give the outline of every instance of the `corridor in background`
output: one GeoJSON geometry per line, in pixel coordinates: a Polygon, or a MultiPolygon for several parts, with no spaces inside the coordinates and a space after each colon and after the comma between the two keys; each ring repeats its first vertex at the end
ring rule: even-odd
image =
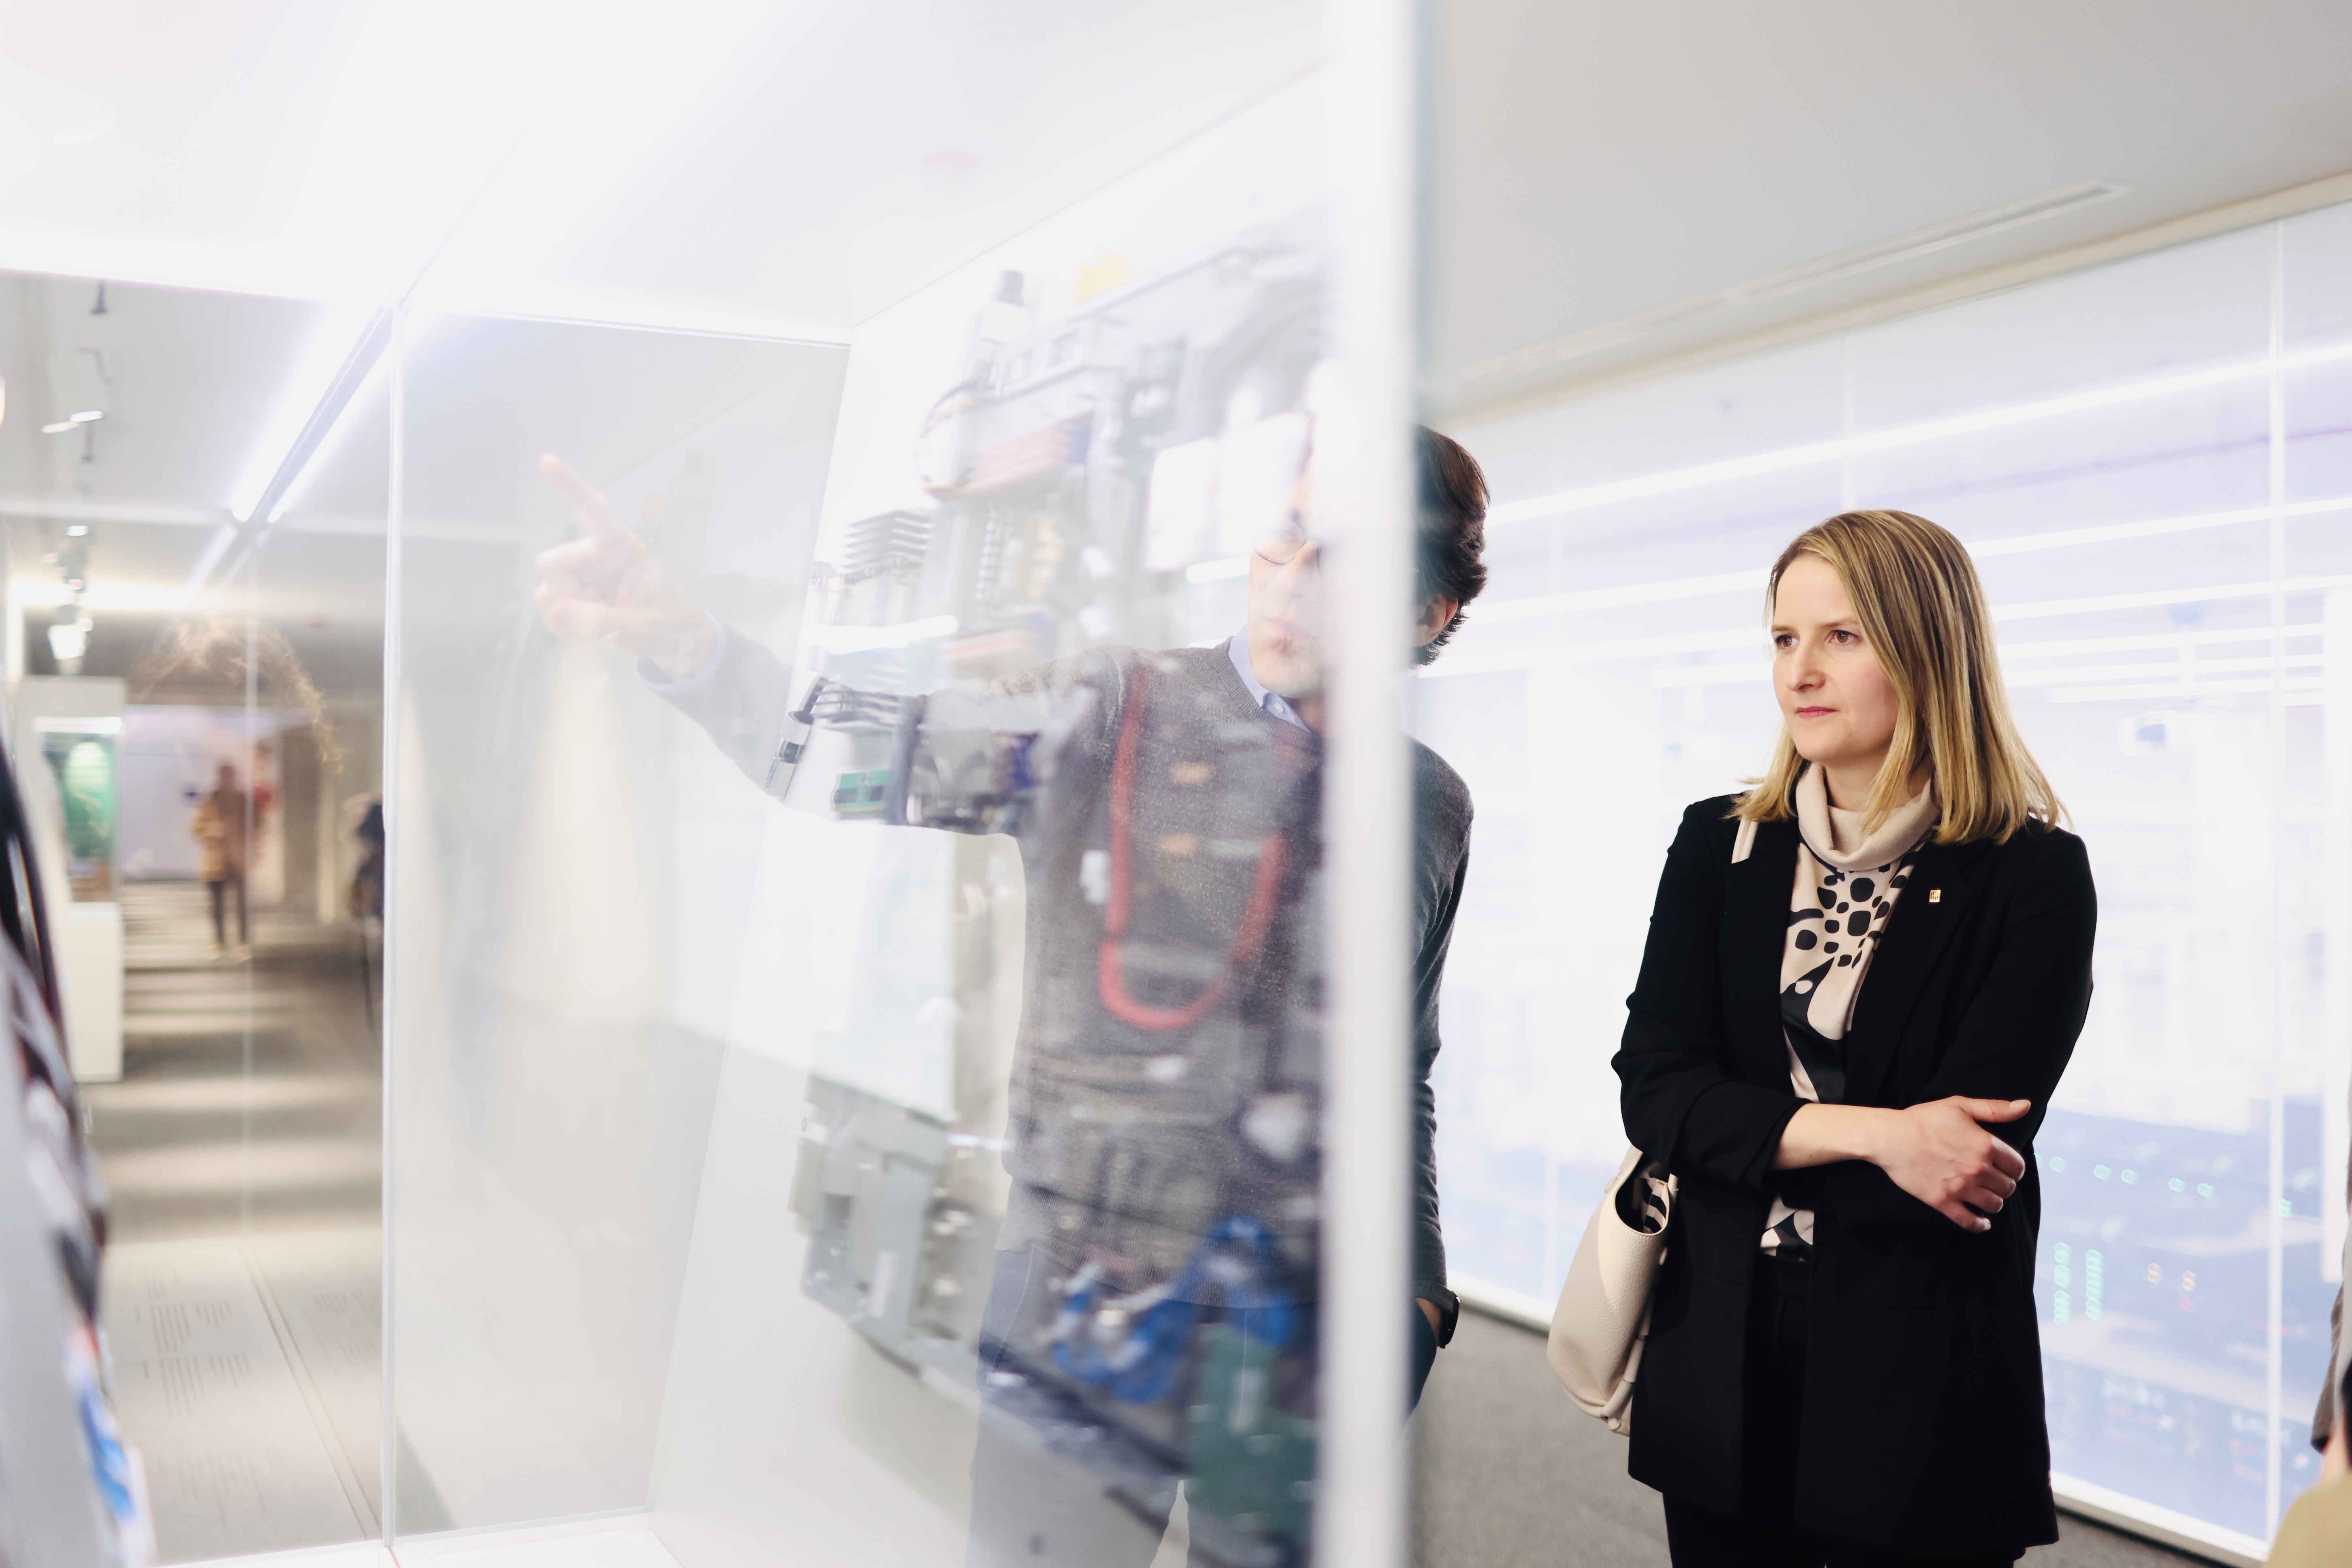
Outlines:
{"type": "MultiPolygon", "coordinates": [[[[0,360],[9,369],[68,363],[100,378],[80,392],[108,422],[68,448],[13,417],[0,440],[0,482],[48,499],[1,515],[17,640],[6,650],[17,693],[10,720],[18,753],[53,759],[24,774],[33,815],[52,835],[40,847],[51,894],[93,1142],[112,1195],[100,1303],[123,1436],[143,1470],[164,1563],[371,1539],[380,1532],[382,1085],[380,933],[354,905],[352,888],[370,848],[360,829],[381,783],[384,417],[357,414],[300,496],[260,531],[234,528],[222,509],[316,327],[320,308],[299,301],[0,273],[0,360]]],[[[63,395],[17,373],[12,395],[63,395]]]]}
{"type": "Polygon", "coordinates": [[[320,924],[309,908],[257,908],[250,963],[216,962],[205,886],[182,880],[127,884],[124,1078],[87,1090],[115,1205],[105,1310],[123,1428],[143,1458],[163,1562],[183,1562],[373,1537],[379,1529],[381,1069],[370,940],[352,924],[320,924]]]}

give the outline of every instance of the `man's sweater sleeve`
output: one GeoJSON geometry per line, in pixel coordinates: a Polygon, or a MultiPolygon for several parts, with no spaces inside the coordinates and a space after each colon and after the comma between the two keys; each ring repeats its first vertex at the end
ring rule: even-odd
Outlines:
{"type": "Polygon", "coordinates": [[[1438,890],[1438,900],[1416,955],[1414,1033],[1416,1048],[1413,1119],[1413,1295],[1439,1305],[1443,1318],[1439,1342],[1449,1341],[1458,1315],[1458,1300],[1448,1287],[1445,1252],[1441,1226],[1434,1148],[1436,1116],[1432,1073],[1440,1048],[1439,996],[1445,961],[1468,872],[1467,823],[1462,825],[1464,846],[1450,878],[1438,890]]]}
{"type": "Polygon", "coordinates": [[[721,752],[757,785],[766,789],[769,772],[791,711],[792,669],[764,645],[721,626],[719,646],[709,667],[685,681],[667,684],[640,667],[647,687],[706,731],[721,752]]]}

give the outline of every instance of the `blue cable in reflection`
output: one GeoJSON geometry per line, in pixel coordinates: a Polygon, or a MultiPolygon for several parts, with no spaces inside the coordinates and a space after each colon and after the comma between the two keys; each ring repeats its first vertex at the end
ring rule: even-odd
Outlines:
{"type": "Polygon", "coordinates": [[[1105,1388],[1124,1404],[1151,1404],[1170,1397],[1189,1342],[1206,1308],[1199,1298],[1207,1286],[1222,1293],[1225,1317],[1239,1332],[1279,1352],[1297,1332],[1298,1310],[1292,1294],[1278,1283],[1279,1258],[1271,1232],[1254,1217],[1234,1215],[1213,1226],[1180,1274],[1163,1284],[1125,1298],[1104,1299],[1100,1266],[1089,1263],[1076,1274],[1051,1331],[1054,1364],[1080,1384],[1105,1388]]]}

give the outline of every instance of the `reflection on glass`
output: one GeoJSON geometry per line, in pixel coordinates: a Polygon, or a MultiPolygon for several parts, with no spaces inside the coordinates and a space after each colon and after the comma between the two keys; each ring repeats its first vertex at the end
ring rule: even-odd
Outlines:
{"type": "MultiPolygon", "coordinates": [[[[579,651],[536,645],[541,707],[509,721],[617,760],[593,731],[659,725],[658,700],[694,719],[759,792],[833,824],[786,835],[775,895],[820,904],[828,973],[780,997],[790,1015],[752,1024],[787,1035],[803,1067],[788,1214],[807,1237],[798,1290],[906,1369],[944,1418],[980,1404],[970,1513],[981,1560],[1029,1561],[1042,1538],[1056,1561],[1149,1560],[1187,1477],[1191,1538],[1204,1561],[1289,1563],[1307,1551],[1314,1464],[1318,1079],[1318,742],[1297,710],[1318,701],[1321,576],[1311,552],[1262,566],[1251,646],[1176,647],[1184,616],[1243,585],[1195,594],[1182,568],[1286,527],[1301,494],[1318,313],[1313,273],[1295,247],[1235,247],[1094,307],[1034,321],[1018,273],[998,278],[954,382],[917,427],[925,501],[850,522],[837,561],[815,567],[803,675],[762,641],[757,577],[726,570],[730,552],[788,571],[724,487],[743,456],[720,428],[645,467],[662,488],[626,529],[622,506],[557,458],[539,465],[584,530],[537,556],[539,613],[579,651]],[[561,671],[586,658],[612,673],[583,691],[561,671]]],[[[644,773],[578,823],[603,855],[662,875],[644,773]]],[[[699,865],[669,868],[688,905],[723,891],[699,865]]],[[[419,1469],[446,1500],[454,1489],[421,1446],[419,1469]]],[[[418,1236],[419,1272],[452,1237],[418,1236]]],[[[803,968],[782,950],[743,962],[803,968]]]]}
{"type": "Polygon", "coordinates": [[[1771,739],[1755,692],[1769,670],[1753,611],[1766,563],[1799,527],[1855,504],[1928,510],[1969,543],[1988,585],[2019,721],[2088,842],[2103,899],[2092,1017],[2038,1141],[2045,1196],[2038,1285],[2053,1450],[2062,1489],[2121,1510],[2170,1510],[2218,1542],[2257,1556],[2282,1507],[2317,1475],[2305,1436],[2326,1356],[2346,1163],[2346,930],[2333,892],[2345,879],[2347,702],[2334,649],[2352,578],[2352,474],[2343,414],[2352,392],[2352,209],[2338,208],[1719,367],[1465,428],[1497,479],[1496,599],[1420,689],[1421,733],[1460,763],[1486,808],[1446,1006],[1453,1039],[1439,1077],[1455,1265],[1491,1299],[1544,1310],[1621,1142],[1606,1066],[1638,950],[1607,902],[1558,899],[1559,886],[1646,887],[1682,805],[1727,789],[1771,739]],[[1596,773],[1570,743],[1601,713],[1624,742],[1620,763],[1596,773]],[[1590,808],[1647,826],[1608,846],[1566,830],[1590,808]]]}
{"type": "MultiPolygon", "coordinates": [[[[760,1542],[873,1561],[1149,1564],[1171,1535],[1202,1563],[1277,1568],[1310,1558],[1318,1449],[1324,1064],[1322,748],[1327,533],[1312,477],[1316,420],[1329,400],[1321,265],[1309,223],[1259,224],[1211,244],[1132,191],[1115,208],[986,257],[859,329],[849,352],[450,317],[407,326],[398,762],[389,805],[394,1037],[394,1373],[404,1534],[652,1504],[667,1541],[723,1561],[760,1542]],[[593,384],[593,416],[550,388],[593,384]]],[[[1435,761],[1423,963],[1432,994],[1467,822],[1458,781],[1435,761]]],[[[1446,1303],[1431,1203],[1423,1294],[1446,1303]]]]}
{"type": "MultiPolygon", "coordinates": [[[[892,1354],[982,1391],[973,1548],[987,1561],[1020,1561],[1042,1537],[1059,1558],[1171,1510],[1178,1476],[1191,1477],[1191,1538],[1204,1556],[1285,1561],[1305,1550],[1312,1481],[1318,1037],[1313,912],[1320,783],[1315,734],[1292,708],[1319,706],[1322,578],[1297,546],[1257,572],[1249,638],[1153,654],[1114,645],[1036,663],[1097,625],[1162,621],[1172,606],[1131,597],[1137,570],[1086,571],[1141,531],[1150,456],[1185,431],[1175,391],[1188,365],[1172,353],[1137,384],[1036,407],[1033,382],[1068,379],[1083,336],[1111,363],[1205,317],[1221,337],[1252,327],[1258,352],[1194,397],[1215,412],[1247,392],[1288,437],[1254,535],[1290,528],[1305,456],[1300,405],[1314,356],[1314,300],[1277,267],[1275,286],[1232,262],[1161,286],[1157,311],[1089,312],[1045,335],[979,332],[950,417],[964,428],[953,457],[927,431],[937,507],[853,523],[847,563],[818,579],[840,636],[809,680],[700,608],[604,500],[552,458],[545,469],[581,513],[587,537],[541,555],[542,614],[559,633],[612,637],[646,660],[648,684],[698,722],[764,792],[835,819],[1010,838],[1020,856],[1021,1026],[1001,1067],[991,990],[1003,983],[991,942],[987,854],[961,854],[979,951],[913,942],[903,923],[940,857],[911,845],[870,901],[840,1028],[817,1032],[792,1206],[811,1237],[802,1288],[892,1354]],[[1096,466],[1108,507],[1069,482],[1097,427],[1141,406],[1144,427],[1112,432],[1136,456],[1096,466]]],[[[995,303],[1018,306],[1023,279],[1007,273],[995,303]]],[[[1255,422],[1234,443],[1265,445],[1255,422]]]]}

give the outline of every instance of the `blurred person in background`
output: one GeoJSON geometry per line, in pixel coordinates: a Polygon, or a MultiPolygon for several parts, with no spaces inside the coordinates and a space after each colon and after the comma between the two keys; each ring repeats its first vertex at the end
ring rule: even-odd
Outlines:
{"type": "MultiPolygon", "coordinates": [[[[320,765],[330,775],[341,767],[343,753],[320,693],[286,636],[274,626],[236,616],[205,613],[178,617],[165,624],[131,668],[127,699],[133,703],[208,700],[214,705],[299,710],[306,716],[320,765]]],[[[218,766],[215,788],[198,802],[190,828],[201,847],[200,875],[211,896],[216,958],[228,952],[227,902],[235,896],[237,957],[251,955],[247,880],[254,848],[278,804],[271,741],[257,738],[247,759],[257,780],[250,793],[241,785],[236,766],[225,761],[218,766]]]]}
{"type": "Polygon", "coordinates": [[[208,889],[215,936],[212,953],[216,959],[227,953],[226,906],[233,892],[236,924],[236,956],[242,959],[250,955],[247,877],[248,856],[248,796],[238,785],[236,769],[228,763],[220,763],[215,789],[197,805],[192,829],[201,847],[200,876],[208,889]]]}
{"type": "MultiPolygon", "coordinates": [[[[1038,806],[1013,818],[956,812],[921,824],[1016,836],[1028,884],[1024,994],[1004,1163],[1013,1180],[982,1331],[982,1414],[973,1470],[971,1563],[1108,1565],[1128,1548],[1088,1514],[1138,1508],[1048,1478],[1040,1465],[1039,1412],[1055,1409],[1056,1366],[1137,1404],[1187,1408],[1191,1333],[1206,1311],[1285,1348],[1249,1404],[1311,1414],[1320,1062],[1319,861],[1326,592],[1308,472],[1252,550],[1245,628],[1215,646],[1156,651],[1101,646],[992,683],[918,698],[908,773],[937,786],[1009,741],[1038,780],[1038,806]]],[[[637,658],[646,683],[698,722],[753,781],[766,788],[790,707],[793,673],[761,645],[721,627],[620,523],[604,497],[551,457],[541,469],[576,506],[585,535],[542,552],[538,604],[550,630],[569,640],[612,639],[637,658]]],[[[1416,1036],[1412,1392],[1416,1396],[1460,1310],[1446,1282],[1433,1160],[1437,994],[1466,872],[1471,803],[1465,784],[1437,754],[1415,743],[1414,984],[1416,1036]]],[[[1418,610],[1395,628],[1423,665],[1435,657],[1484,584],[1486,479],[1469,452],[1426,429],[1418,437],[1418,610]]],[[[1255,1526],[1217,1519],[1193,1496],[1192,1540],[1255,1526]]],[[[851,700],[907,718],[896,697],[852,693],[851,700]]]]}
{"type": "Polygon", "coordinates": [[[382,796],[373,792],[348,800],[343,810],[346,832],[353,840],[358,857],[346,894],[347,908],[354,919],[370,930],[383,916],[386,839],[382,796]]]}
{"type": "Polygon", "coordinates": [[[1633,1406],[1630,1473],[1661,1491],[1675,1568],[2005,1564],[2057,1538],[2032,1284],[2040,1203],[2032,1142],[2087,1014],[2096,906],[2085,850],[2010,718],[1983,590],[1965,547],[1940,526],[1899,510],[1841,513],[1798,536],[1769,576],[1774,689],[1785,721],[1769,771],[1748,793],[1691,805],[1667,857],[1617,1068],[1629,1138],[1680,1181],[1633,1406]]]}

